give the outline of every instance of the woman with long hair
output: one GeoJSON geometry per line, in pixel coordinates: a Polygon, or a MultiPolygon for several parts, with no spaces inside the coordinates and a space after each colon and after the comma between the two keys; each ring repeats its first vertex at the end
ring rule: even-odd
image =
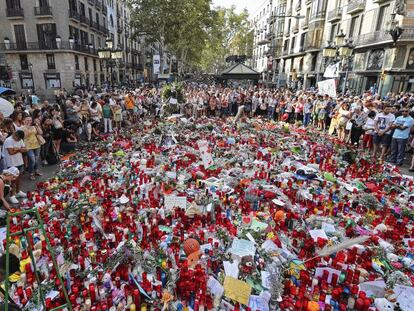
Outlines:
{"type": "Polygon", "coordinates": [[[40,149],[41,145],[37,136],[38,135],[42,135],[39,119],[36,119],[36,123],[33,122],[32,117],[28,116],[24,120],[23,130],[25,134],[24,141],[27,151],[29,176],[30,180],[35,180],[35,176],[42,176],[38,170],[38,163],[40,155],[40,149]]]}

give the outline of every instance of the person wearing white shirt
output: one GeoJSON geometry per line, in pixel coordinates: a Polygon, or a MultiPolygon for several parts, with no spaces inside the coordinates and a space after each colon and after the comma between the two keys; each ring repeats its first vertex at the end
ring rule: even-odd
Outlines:
{"type": "MultiPolygon", "coordinates": [[[[19,130],[15,132],[10,136],[6,139],[3,145],[3,152],[5,164],[6,168],[14,167],[18,168],[21,173],[24,167],[24,163],[22,153],[27,151],[23,140],[25,135],[23,131],[19,130]]],[[[12,204],[18,204],[19,202],[17,199],[18,197],[23,198],[27,196],[24,192],[20,190],[21,175],[20,174],[12,184],[11,196],[9,200],[12,204]]]]}
{"type": "Polygon", "coordinates": [[[375,159],[380,145],[381,147],[381,154],[380,158],[383,160],[391,144],[392,136],[392,126],[395,120],[395,116],[391,113],[390,114],[391,108],[390,106],[386,106],[383,112],[377,114],[375,118],[375,126],[374,145],[373,156],[375,159]]]}

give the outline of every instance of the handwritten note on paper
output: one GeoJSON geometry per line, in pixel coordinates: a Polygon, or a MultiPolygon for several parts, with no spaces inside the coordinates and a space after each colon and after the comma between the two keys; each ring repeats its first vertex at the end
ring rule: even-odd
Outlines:
{"type": "Polygon", "coordinates": [[[385,289],[386,285],[384,281],[382,280],[374,280],[376,281],[371,281],[360,283],[359,286],[360,291],[364,291],[368,297],[384,297],[385,293],[385,289]]]}
{"type": "Polygon", "coordinates": [[[211,154],[209,151],[209,146],[208,141],[203,140],[199,140],[197,143],[201,156],[202,161],[205,168],[209,168],[210,166],[214,165],[214,162],[211,154]]]}
{"type": "Polygon", "coordinates": [[[185,197],[181,197],[172,195],[170,196],[165,196],[164,199],[164,205],[166,209],[173,209],[174,207],[178,207],[184,209],[186,209],[187,203],[187,198],[185,197]]]}
{"type": "Polygon", "coordinates": [[[269,280],[270,273],[267,271],[262,270],[261,273],[261,277],[262,285],[263,287],[268,289],[271,288],[271,284],[269,280]]]}
{"type": "Polygon", "coordinates": [[[221,298],[224,292],[224,288],[223,287],[218,280],[217,281],[214,277],[210,276],[208,282],[207,281],[207,286],[211,293],[215,298],[221,298]]]}
{"type": "Polygon", "coordinates": [[[248,305],[251,310],[269,311],[269,306],[270,294],[266,295],[266,292],[263,292],[260,296],[256,295],[251,295],[249,301],[249,305],[248,305]]]}
{"type": "Polygon", "coordinates": [[[405,286],[403,285],[397,284],[394,289],[394,291],[397,297],[397,302],[399,303],[402,310],[405,311],[413,310],[412,308],[414,304],[414,287],[405,286]]]}
{"type": "Polygon", "coordinates": [[[244,282],[228,276],[226,276],[224,282],[223,287],[224,285],[224,292],[225,296],[233,300],[243,304],[248,305],[251,292],[252,289],[251,286],[244,282]]]}
{"type": "Polygon", "coordinates": [[[256,248],[254,243],[248,240],[241,239],[235,238],[232,243],[232,245],[230,249],[229,248],[230,253],[231,253],[240,259],[243,257],[248,256],[254,256],[255,252],[256,252],[256,248]]]}
{"type": "Polygon", "coordinates": [[[226,276],[230,276],[237,279],[239,274],[239,270],[238,266],[240,264],[236,261],[235,260],[232,264],[228,261],[224,261],[223,263],[225,274],[226,276]]]}
{"type": "Polygon", "coordinates": [[[326,234],[335,233],[336,231],[335,226],[331,224],[325,223],[326,222],[322,223],[322,230],[324,230],[326,234]]]}

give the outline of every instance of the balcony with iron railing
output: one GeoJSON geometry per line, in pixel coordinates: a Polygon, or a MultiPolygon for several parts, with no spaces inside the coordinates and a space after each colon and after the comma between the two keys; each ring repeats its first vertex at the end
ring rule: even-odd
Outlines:
{"type": "Polygon", "coordinates": [[[90,25],[90,21],[88,17],[85,15],[81,14],[79,17],[79,20],[81,24],[88,25],[88,26],[90,25]]]}
{"type": "MultiPolygon", "coordinates": [[[[391,36],[387,30],[380,30],[378,31],[372,32],[360,35],[357,37],[353,38],[352,37],[353,43],[356,47],[360,47],[368,45],[378,44],[382,44],[385,42],[392,42],[392,40],[391,36]]],[[[398,41],[414,41],[414,28],[406,28],[402,34],[398,41]]]]}
{"type": "Polygon", "coordinates": [[[306,41],[304,46],[306,51],[313,50],[318,50],[322,49],[322,39],[318,39],[314,40],[310,39],[306,41]]]}
{"type": "Polygon", "coordinates": [[[34,8],[34,12],[35,16],[39,17],[44,16],[53,16],[52,9],[52,7],[48,6],[39,6],[41,7],[36,7],[34,8]]]}
{"type": "Polygon", "coordinates": [[[317,20],[321,20],[325,19],[326,13],[325,11],[321,11],[311,15],[310,20],[313,21],[317,20]]]}
{"type": "Polygon", "coordinates": [[[306,19],[302,21],[301,26],[303,29],[307,29],[309,26],[309,20],[308,18],[304,18],[306,19]]]}
{"type": "Polygon", "coordinates": [[[299,32],[299,24],[297,23],[294,24],[296,25],[293,25],[292,29],[293,33],[295,33],[299,32]]]}
{"type": "Polygon", "coordinates": [[[23,51],[39,51],[62,50],[70,50],[90,54],[97,55],[97,50],[86,45],[82,45],[77,43],[72,43],[68,41],[63,41],[59,43],[53,41],[49,42],[35,42],[13,43],[0,43],[0,50],[8,52],[23,51]]]}
{"type": "Polygon", "coordinates": [[[366,1],[367,0],[351,0],[348,4],[346,12],[348,14],[354,14],[362,11],[365,9],[366,1]]]}
{"type": "Polygon", "coordinates": [[[6,11],[6,16],[9,18],[23,18],[24,16],[24,10],[21,8],[7,8],[6,11]]]}
{"type": "Polygon", "coordinates": [[[342,16],[342,8],[336,8],[336,9],[329,11],[327,16],[327,20],[330,22],[334,22],[340,20],[342,16]]]}
{"type": "Polygon", "coordinates": [[[277,31],[275,35],[275,38],[278,39],[282,39],[284,35],[283,31],[277,31]]]}
{"type": "Polygon", "coordinates": [[[75,21],[79,21],[80,20],[80,16],[78,12],[75,10],[69,10],[69,18],[75,20],[75,21]]]}

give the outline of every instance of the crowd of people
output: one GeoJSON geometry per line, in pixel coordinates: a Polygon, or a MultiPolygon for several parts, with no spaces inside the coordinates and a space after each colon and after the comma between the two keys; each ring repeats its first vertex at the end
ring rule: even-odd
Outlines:
{"type": "MultiPolygon", "coordinates": [[[[386,161],[399,166],[405,165],[406,151],[412,151],[414,144],[413,138],[414,130],[414,94],[410,93],[393,94],[389,93],[383,98],[368,91],[360,96],[345,96],[334,98],[315,92],[303,91],[293,92],[289,90],[277,89],[255,89],[245,90],[226,88],[222,89],[210,88],[206,86],[200,88],[198,85],[187,88],[187,102],[184,110],[187,115],[196,118],[203,115],[224,117],[230,115],[236,115],[239,107],[243,106],[244,114],[248,117],[260,116],[268,119],[290,123],[305,127],[311,127],[331,135],[336,135],[341,142],[360,148],[364,151],[371,153],[373,160],[386,161]]],[[[413,156],[409,170],[414,172],[414,158],[413,156]]]]}
{"type": "MultiPolygon", "coordinates": [[[[0,163],[0,206],[4,209],[8,209],[27,195],[20,189],[22,176],[26,174],[31,181],[42,176],[42,166],[57,164],[62,155],[74,152],[79,144],[99,139],[103,135],[120,132],[124,129],[138,123],[143,118],[166,116],[167,106],[173,106],[172,110],[194,120],[204,117],[219,117],[224,118],[242,113],[247,118],[259,117],[288,123],[325,132],[330,135],[336,135],[340,141],[362,152],[370,153],[373,160],[386,161],[402,167],[407,161],[407,151],[414,150],[414,93],[388,94],[383,98],[368,91],[360,96],[342,96],[335,99],[312,91],[292,91],[288,89],[242,88],[234,88],[198,83],[187,83],[183,89],[184,102],[180,103],[171,98],[162,98],[162,89],[151,86],[145,86],[135,89],[108,90],[102,93],[80,89],[70,95],[64,90],[57,93],[53,104],[48,101],[31,100],[30,96],[14,98],[14,113],[7,118],[0,114],[0,142],[2,146],[2,155],[0,163]]],[[[414,172],[414,156],[408,169],[414,172]]]]}

